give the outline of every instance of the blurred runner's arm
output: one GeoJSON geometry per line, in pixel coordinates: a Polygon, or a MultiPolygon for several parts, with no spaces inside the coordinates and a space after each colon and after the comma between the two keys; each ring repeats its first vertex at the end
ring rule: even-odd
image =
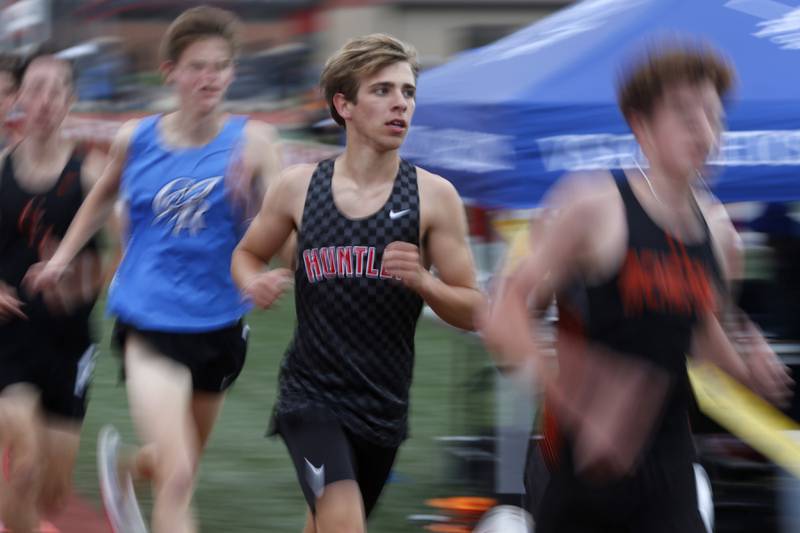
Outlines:
{"type": "Polygon", "coordinates": [[[102,174],[87,196],[74,218],[64,238],[52,258],[44,264],[40,263],[32,267],[27,281],[35,291],[56,284],[71,262],[92,236],[102,227],[113,211],[115,200],[119,191],[121,175],[127,158],[128,147],[137,124],[136,120],[125,123],[117,134],[112,145],[108,162],[102,174]]]}
{"type": "MultiPolygon", "coordinates": [[[[89,272],[90,274],[85,277],[78,273],[79,284],[88,283],[83,290],[84,301],[93,301],[102,288],[104,281],[113,275],[117,265],[116,256],[120,254],[99,254],[95,252],[90,252],[81,257],[75,259],[94,265],[87,270],[79,267],[77,272],[89,272]],[[102,259],[99,255],[108,255],[106,259],[102,259]]],[[[102,177],[103,173],[109,162],[109,156],[100,149],[92,148],[87,154],[82,164],[81,171],[82,188],[87,196],[102,177]]],[[[111,214],[107,219],[105,232],[108,242],[118,247],[115,243],[118,237],[119,215],[116,209],[113,209],[111,214]]]]}
{"type": "Polygon", "coordinates": [[[270,307],[281,294],[291,278],[291,272],[286,269],[263,270],[283,247],[296,227],[295,211],[298,205],[305,197],[303,185],[307,186],[313,166],[307,165],[299,165],[285,170],[275,182],[271,184],[266,193],[260,210],[249,227],[245,235],[234,251],[231,266],[231,271],[234,281],[244,295],[252,299],[255,305],[262,308],[270,307]]]}
{"type": "Polygon", "coordinates": [[[16,289],[8,285],[0,280],[0,324],[5,322],[16,316],[17,318],[28,319],[23,310],[24,304],[18,297],[16,289]]]}
{"type": "Polygon", "coordinates": [[[61,244],[50,262],[64,265],[68,264],[87,242],[103,225],[111,214],[120,188],[121,177],[127,158],[129,144],[137,125],[137,121],[130,121],[125,123],[117,134],[111,147],[107,165],[87,196],[71,224],[61,244]]]}
{"type": "Polygon", "coordinates": [[[263,123],[258,123],[257,136],[257,141],[256,145],[258,149],[257,153],[260,157],[258,172],[261,182],[262,191],[266,191],[271,183],[278,179],[283,169],[283,165],[280,140],[277,132],[274,127],[268,125],[263,123]]]}
{"type": "Polygon", "coordinates": [[[747,366],[732,344],[721,324],[717,315],[709,310],[701,319],[693,334],[692,343],[690,353],[696,358],[707,360],[712,362],[745,385],[752,387],[751,376],[747,366]]]}
{"type": "Polygon", "coordinates": [[[83,190],[88,193],[100,179],[109,161],[109,157],[103,152],[97,148],[93,148],[88,151],[81,168],[81,179],[83,190]]]}
{"type": "MultiPolygon", "coordinates": [[[[541,293],[553,294],[583,265],[590,238],[590,232],[597,209],[592,194],[576,190],[570,201],[556,192],[553,196],[554,200],[548,208],[549,217],[537,231],[536,243],[530,252],[509,275],[500,280],[494,290],[489,310],[483,320],[482,335],[488,347],[504,365],[519,366],[527,359],[533,358],[539,384],[546,388],[554,373],[552,368],[543,360],[530,323],[530,299],[541,299],[541,293]]],[[[562,188],[572,188],[567,182],[562,188]]]]}
{"type": "MultiPolygon", "coordinates": [[[[727,323],[729,329],[728,334],[737,341],[736,346],[740,351],[750,373],[751,385],[758,394],[777,405],[787,405],[792,395],[793,382],[789,369],[775,353],[764,337],[760,329],[737,305],[733,294],[729,294],[729,304],[728,311],[730,319],[727,323]]],[[[731,286],[744,278],[744,248],[743,243],[724,207],[720,204],[715,211],[713,231],[720,236],[719,240],[723,247],[727,265],[727,276],[731,286]]]]}
{"type": "Polygon", "coordinates": [[[253,183],[251,189],[258,201],[255,208],[260,207],[263,196],[271,184],[277,180],[283,168],[280,143],[277,131],[269,124],[255,120],[249,120],[245,129],[246,141],[246,161],[251,162],[244,165],[252,170],[244,170],[252,175],[253,183]]]}
{"type": "MultiPolygon", "coordinates": [[[[273,127],[263,122],[251,120],[247,126],[253,130],[251,136],[252,140],[249,144],[251,152],[250,159],[258,162],[255,173],[256,185],[256,195],[258,202],[256,209],[260,206],[264,196],[270,185],[278,179],[284,167],[281,142],[277,130],[273,127]]],[[[293,233],[277,255],[282,265],[293,270],[295,266],[295,253],[296,237],[293,233]]]]}
{"type": "Polygon", "coordinates": [[[736,304],[730,289],[744,275],[744,263],[742,242],[723,205],[717,204],[708,209],[707,216],[717,254],[729,287],[729,293],[721,295],[722,301],[717,310],[717,315],[710,314],[703,322],[693,341],[692,353],[701,358],[712,360],[723,369],[768,400],[778,405],[784,405],[791,396],[792,381],[787,368],[780,360],[766,341],[759,329],[736,304]],[[735,345],[730,339],[736,339],[735,345]]]}

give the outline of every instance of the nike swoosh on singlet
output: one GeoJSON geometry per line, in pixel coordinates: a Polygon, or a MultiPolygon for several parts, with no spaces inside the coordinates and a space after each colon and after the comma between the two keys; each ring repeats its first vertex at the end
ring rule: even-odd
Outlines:
{"type": "Polygon", "coordinates": [[[400,218],[404,216],[410,212],[410,209],[406,209],[404,210],[398,211],[390,210],[389,217],[393,220],[400,218]]]}

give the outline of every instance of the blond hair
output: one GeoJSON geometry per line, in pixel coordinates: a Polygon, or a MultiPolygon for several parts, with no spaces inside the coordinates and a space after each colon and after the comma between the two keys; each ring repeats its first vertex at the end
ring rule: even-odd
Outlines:
{"type": "Polygon", "coordinates": [[[332,117],[340,125],[345,127],[345,121],[336,110],[333,101],[335,95],[341,92],[348,101],[356,103],[360,80],[375,73],[388,66],[400,62],[408,62],[416,80],[419,70],[416,50],[410,45],[387,34],[375,33],[350,40],[327,61],[321,74],[320,85],[322,89],[332,117]]]}
{"type": "Polygon", "coordinates": [[[230,46],[232,55],[237,55],[240,44],[239,36],[240,30],[240,21],[233,13],[219,8],[207,6],[198,6],[185,11],[170,24],[161,42],[160,55],[162,61],[177,62],[186,48],[197,41],[214,37],[223,38],[230,46]]]}

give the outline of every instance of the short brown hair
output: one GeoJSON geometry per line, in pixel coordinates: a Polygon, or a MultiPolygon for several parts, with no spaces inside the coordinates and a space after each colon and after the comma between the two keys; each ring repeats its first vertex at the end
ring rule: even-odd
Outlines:
{"type": "Polygon", "coordinates": [[[622,73],[618,81],[617,94],[619,107],[627,121],[634,114],[650,115],[655,105],[662,96],[666,88],[683,83],[695,85],[706,81],[712,83],[721,99],[725,98],[735,83],[735,72],[729,62],[719,53],[706,44],[664,44],[650,46],[645,55],[622,73]]]}
{"type": "Polygon", "coordinates": [[[394,63],[408,62],[416,80],[419,70],[416,50],[410,45],[387,34],[375,33],[350,40],[326,62],[321,75],[320,84],[333,119],[341,126],[345,126],[345,121],[337,112],[333,103],[334,96],[338,93],[342,93],[348,101],[356,102],[360,81],[364,76],[369,76],[394,63]]]}
{"type": "Polygon", "coordinates": [[[240,20],[232,13],[219,8],[207,6],[198,6],[185,11],[174,20],[168,28],[161,42],[160,55],[162,61],[168,61],[177,62],[187,47],[200,40],[215,37],[219,37],[227,41],[230,46],[233,55],[237,54],[240,46],[239,35],[240,20]]]}

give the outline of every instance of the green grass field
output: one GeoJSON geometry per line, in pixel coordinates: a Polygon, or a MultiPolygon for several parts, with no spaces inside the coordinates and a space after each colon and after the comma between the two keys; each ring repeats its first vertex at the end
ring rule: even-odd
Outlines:
{"type": "MultiPolygon", "coordinates": [[[[294,311],[291,297],[287,296],[276,309],[251,315],[248,320],[252,328],[251,343],[244,372],[230,392],[203,461],[195,501],[203,532],[245,533],[258,531],[299,532],[302,528],[305,507],[289,458],[282,441],[263,437],[275,397],[279,364],[294,328],[294,311]]],[[[401,449],[394,476],[369,524],[369,530],[389,533],[416,530],[406,519],[409,514],[425,512],[424,500],[433,497],[475,493],[473,488],[454,486],[442,448],[434,440],[437,436],[469,433],[486,425],[491,416],[491,393],[476,394],[468,383],[489,362],[474,338],[422,317],[417,334],[417,357],[412,395],[411,437],[401,449]]],[[[118,383],[119,363],[109,350],[110,321],[101,317],[102,304],[98,304],[98,324],[102,324],[103,337],[75,477],[76,487],[80,494],[99,505],[95,463],[96,434],[102,424],[113,422],[128,441],[133,440],[134,435],[127,409],[124,386],[118,383]]]]}

